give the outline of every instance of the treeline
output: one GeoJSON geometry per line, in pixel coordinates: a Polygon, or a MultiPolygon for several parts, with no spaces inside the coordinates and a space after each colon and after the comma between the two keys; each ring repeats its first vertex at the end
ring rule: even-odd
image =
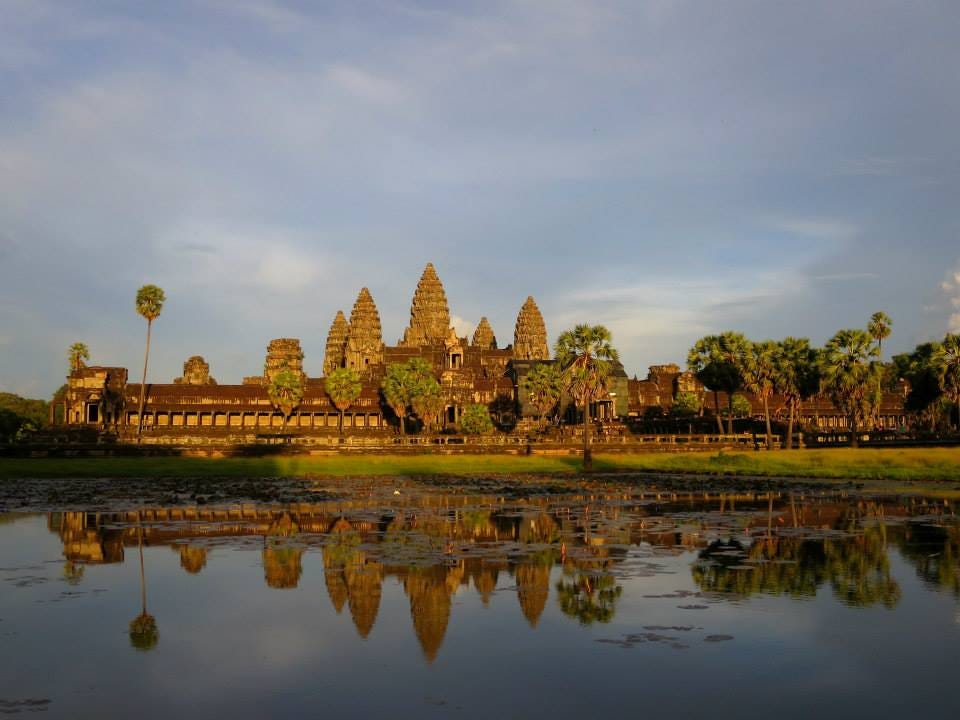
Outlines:
{"type": "MultiPolygon", "coordinates": [[[[727,433],[732,433],[733,418],[743,414],[735,405],[739,391],[751,392],[763,405],[767,448],[772,448],[770,401],[775,394],[785,399],[788,413],[786,447],[792,448],[794,425],[801,402],[817,398],[828,398],[848,420],[852,445],[857,446],[858,432],[877,427],[883,392],[894,390],[901,379],[909,383],[906,409],[936,428],[938,424],[949,424],[952,412],[960,411],[960,335],[948,333],[942,342],[924,343],[911,352],[894,356],[888,364],[882,361],[882,343],[892,332],[892,321],[885,313],[879,312],[872,316],[865,329],[841,329],[821,348],[813,347],[808,339],[788,337],[780,341],[751,341],[741,333],[727,332],[700,338],[688,353],[687,366],[714,396],[714,412],[720,433],[724,431],[722,416],[727,416],[727,433]],[[720,392],[726,395],[728,407],[722,412],[719,405],[720,392]]],[[[694,400],[679,393],[681,410],[688,411],[694,400]]]]}
{"type": "Polygon", "coordinates": [[[3,392],[0,396],[0,441],[9,442],[16,440],[25,433],[47,426],[48,420],[49,402],[42,400],[24,398],[16,394],[3,392]]]}

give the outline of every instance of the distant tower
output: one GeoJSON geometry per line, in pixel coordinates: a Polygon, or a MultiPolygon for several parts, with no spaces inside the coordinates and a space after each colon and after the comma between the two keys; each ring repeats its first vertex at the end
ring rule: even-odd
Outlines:
{"type": "Polygon", "coordinates": [[[528,296],[517,318],[514,337],[514,358],[524,360],[544,360],[549,359],[549,351],[544,320],[532,296],[528,296]]]}
{"type": "Polygon", "coordinates": [[[360,292],[351,312],[345,350],[345,365],[362,372],[384,362],[384,348],[380,317],[373,299],[368,289],[364,287],[360,292]]]}
{"type": "Polygon", "coordinates": [[[412,302],[410,323],[399,345],[409,347],[443,344],[448,336],[450,325],[450,316],[448,304],[444,289],[432,263],[428,263],[425,268],[415,291],[412,302]]]}
{"type": "Polygon", "coordinates": [[[472,345],[483,349],[497,349],[497,344],[495,336],[487,318],[482,317],[474,333],[472,341],[472,345]]]}
{"type": "Polygon", "coordinates": [[[182,377],[174,379],[174,384],[199,385],[216,385],[216,381],[209,375],[209,365],[202,356],[193,356],[183,363],[183,373],[182,377]]]}
{"type": "Polygon", "coordinates": [[[274,377],[283,370],[291,370],[305,379],[303,371],[303,355],[299,339],[293,338],[280,338],[269,341],[264,369],[264,377],[267,383],[271,383],[274,377]]]}
{"type": "Polygon", "coordinates": [[[323,375],[327,376],[335,369],[344,367],[346,360],[345,355],[347,338],[349,330],[349,325],[343,312],[338,310],[327,336],[326,347],[323,369],[323,375]]]}

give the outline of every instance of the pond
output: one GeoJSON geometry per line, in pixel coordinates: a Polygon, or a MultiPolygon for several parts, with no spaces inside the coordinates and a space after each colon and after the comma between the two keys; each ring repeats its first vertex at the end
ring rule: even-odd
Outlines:
{"type": "Polygon", "coordinates": [[[117,507],[54,507],[0,515],[0,713],[58,717],[367,717],[379,714],[431,717],[595,717],[605,715],[762,718],[950,716],[960,708],[953,683],[960,660],[960,528],[954,502],[918,497],[870,497],[841,492],[657,492],[645,487],[612,485],[512,494],[404,483],[356,481],[317,494],[317,502],[117,503],[117,507]]]}

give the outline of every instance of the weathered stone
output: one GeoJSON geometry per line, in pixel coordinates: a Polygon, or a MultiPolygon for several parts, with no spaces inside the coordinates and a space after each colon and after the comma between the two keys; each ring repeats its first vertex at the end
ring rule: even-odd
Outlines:
{"type": "Polygon", "coordinates": [[[524,360],[542,360],[549,359],[549,351],[545,323],[537,305],[532,296],[528,296],[518,315],[515,328],[513,354],[515,359],[524,360]]]}
{"type": "Polygon", "coordinates": [[[349,325],[343,312],[338,310],[327,336],[326,347],[323,369],[324,376],[328,375],[335,369],[344,367],[346,362],[346,344],[349,331],[349,325]]]}
{"type": "Polygon", "coordinates": [[[411,307],[411,320],[399,345],[409,347],[417,347],[444,343],[448,335],[450,324],[450,313],[444,289],[432,263],[428,263],[425,268],[414,294],[411,307]]]}
{"type": "Polygon", "coordinates": [[[305,378],[303,370],[303,355],[299,339],[293,338],[280,338],[269,341],[264,368],[264,378],[268,386],[277,374],[285,370],[290,370],[305,378]]]}
{"type": "Polygon", "coordinates": [[[360,292],[351,313],[345,351],[345,365],[356,369],[361,372],[372,371],[375,367],[383,364],[383,343],[380,317],[370,291],[365,286],[360,292]]]}
{"type": "Polygon", "coordinates": [[[174,380],[174,384],[197,385],[215,385],[216,381],[210,377],[209,370],[209,365],[202,356],[193,356],[183,363],[183,376],[174,380]]]}
{"type": "Polygon", "coordinates": [[[487,318],[482,317],[474,333],[472,341],[472,345],[483,349],[496,349],[497,345],[496,338],[487,318]]]}

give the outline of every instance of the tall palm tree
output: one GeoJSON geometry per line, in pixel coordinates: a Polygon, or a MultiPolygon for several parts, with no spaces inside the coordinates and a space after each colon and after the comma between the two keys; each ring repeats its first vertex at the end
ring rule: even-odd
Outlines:
{"type": "Polygon", "coordinates": [[[267,389],[269,398],[274,407],[283,414],[283,427],[285,430],[290,414],[301,404],[304,394],[304,378],[300,373],[285,366],[271,378],[267,389]]]}
{"type": "Polygon", "coordinates": [[[718,391],[726,392],[728,405],[728,417],[727,434],[733,434],[733,404],[734,394],[744,386],[741,371],[749,341],[740,333],[728,331],[717,335],[706,336],[698,340],[688,355],[688,367],[714,394],[714,402],[720,433],[724,432],[720,420],[718,391]]]}
{"type": "Polygon", "coordinates": [[[140,393],[138,417],[138,440],[142,432],[146,383],[152,323],[160,315],[165,299],[164,291],[156,285],[149,284],[143,286],[137,291],[135,305],[137,313],[147,320],[147,327],[146,344],[143,377],[140,389],[140,393]]]}
{"type": "Polygon", "coordinates": [[[556,406],[564,390],[562,370],[558,364],[549,362],[541,362],[531,368],[524,378],[523,383],[523,389],[526,393],[530,402],[537,410],[540,416],[541,430],[545,418],[556,406]]]}
{"type": "Polygon", "coordinates": [[[422,392],[426,386],[425,379],[432,376],[432,365],[422,358],[413,358],[405,363],[396,363],[387,365],[385,375],[381,385],[384,397],[387,403],[398,417],[401,435],[405,435],[405,422],[410,406],[417,395],[422,392]]]}
{"type": "Polygon", "coordinates": [[[883,340],[890,336],[892,328],[892,321],[890,317],[882,311],[878,311],[872,315],[867,327],[867,331],[877,343],[878,351],[878,359],[882,362],[882,344],[883,340]]]}
{"type": "Polygon", "coordinates": [[[811,347],[808,339],[788,337],[778,344],[775,360],[775,375],[774,379],[775,391],[783,396],[788,406],[788,422],[785,449],[793,449],[793,433],[796,416],[802,402],[816,395],[819,390],[819,379],[818,351],[811,347]]]}
{"type": "Polygon", "coordinates": [[[948,333],[941,344],[935,350],[932,359],[932,363],[938,375],[940,386],[944,393],[950,396],[954,403],[958,414],[957,427],[960,431],[960,334],[948,333]]]}
{"type": "Polygon", "coordinates": [[[827,342],[821,357],[822,388],[838,409],[847,416],[851,434],[851,447],[858,447],[857,429],[861,420],[870,416],[876,396],[876,383],[880,373],[880,366],[876,360],[877,350],[869,333],[859,329],[846,329],[838,332],[827,342]]]}
{"type": "Polygon", "coordinates": [[[564,385],[577,405],[582,408],[584,444],[583,465],[585,473],[592,470],[592,456],[590,448],[590,405],[605,395],[607,380],[619,359],[617,351],[612,345],[612,336],[609,330],[601,325],[594,326],[579,324],[574,329],[562,332],[555,343],[555,355],[563,371],[564,385]]]}
{"type": "Polygon", "coordinates": [[[772,451],[773,447],[769,402],[775,388],[777,343],[769,340],[749,344],[743,358],[743,365],[741,371],[745,388],[761,399],[764,411],[767,449],[772,451]]]}
{"type": "Polygon", "coordinates": [[[344,412],[360,397],[362,386],[359,373],[354,368],[336,368],[325,378],[325,388],[333,403],[339,412],[339,433],[343,435],[343,426],[344,412]]]}
{"type": "Polygon", "coordinates": [[[90,355],[88,347],[84,343],[78,342],[72,344],[68,351],[68,355],[69,367],[71,372],[76,372],[85,367],[85,361],[90,359],[90,355]]]}
{"type": "Polygon", "coordinates": [[[411,406],[414,413],[419,417],[428,433],[436,422],[437,416],[444,410],[445,402],[442,387],[432,375],[422,378],[411,399],[411,406]]]}

